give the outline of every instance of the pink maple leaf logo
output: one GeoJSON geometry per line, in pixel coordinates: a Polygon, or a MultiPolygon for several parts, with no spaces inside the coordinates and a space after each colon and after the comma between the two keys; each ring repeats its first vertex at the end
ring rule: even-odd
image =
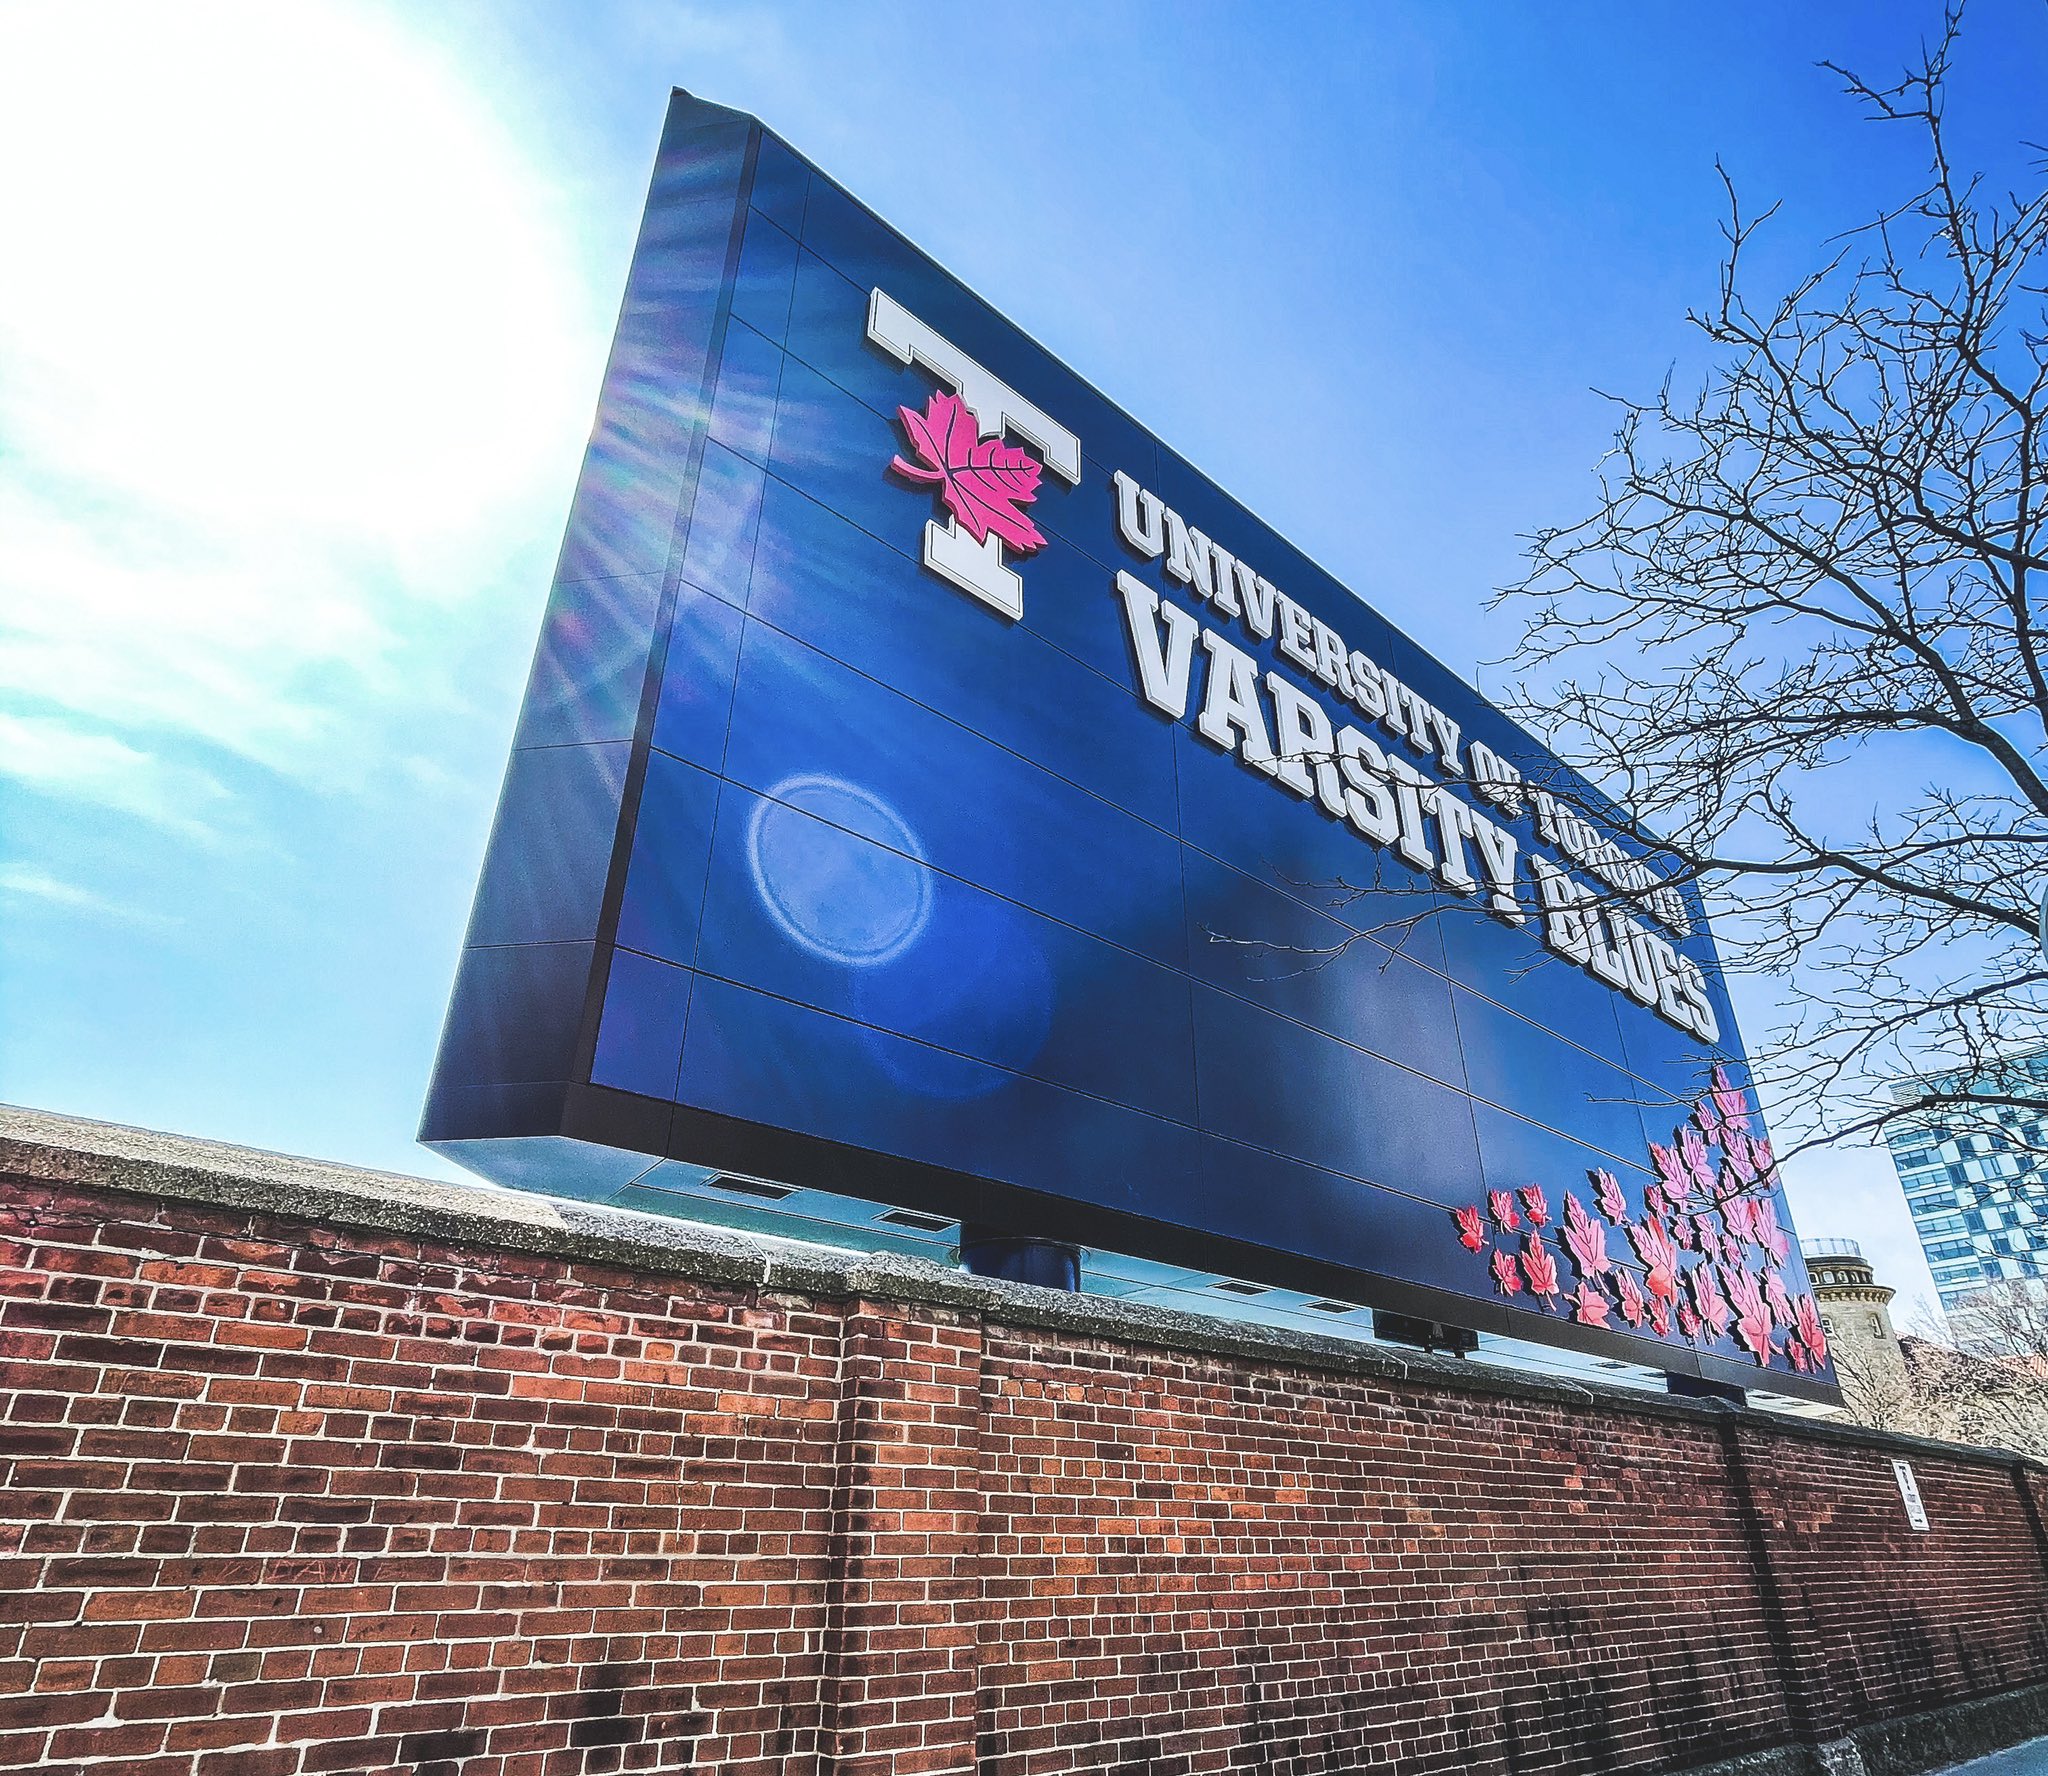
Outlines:
{"type": "Polygon", "coordinates": [[[1781,1265],[1789,1260],[1790,1252],[1790,1238],[1778,1222],[1774,1201],[1764,1197],[1755,1202],[1751,1217],[1753,1232],[1757,1243],[1768,1252],[1775,1263],[1781,1265]]]}
{"type": "Polygon", "coordinates": [[[1630,1327],[1638,1327],[1642,1324],[1646,1310],[1646,1302],[1642,1291],[1631,1272],[1624,1270],[1618,1273],[1618,1289],[1620,1312],[1630,1327]]]}
{"type": "MultiPolygon", "coordinates": [[[[1611,1262],[1606,1250],[1605,1227],[1588,1213],[1574,1193],[1566,1193],[1563,1242],[1581,1276],[1591,1279],[1611,1268],[1611,1262]]],[[[1604,1318],[1589,1323],[1604,1324],[1604,1318]]]]}
{"type": "Polygon", "coordinates": [[[1645,1284],[1652,1301],[1675,1301],[1677,1286],[1676,1270],[1678,1259],[1676,1248],[1665,1230],[1653,1220],[1645,1219],[1630,1229],[1629,1238],[1645,1268],[1646,1274],[1645,1284]]]}
{"type": "Polygon", "coordinates": [[[1559,1276],[1555,1259],[1538,1232],[1531,1235],[1521,1257],[1521,1265],[1530,1292],[1540,1298],[1553,1299],[1559,1294],[1559,1276]]]}
{"type": "Polygon", "coordinates": [[[1749,1127],[1749,1102],[1747,1093],[1735,1084],[1725,1065],[1717,1064],[1713,1071],[1712,1097],[1719,1116],[1725,1127],[1746,1133],[1749,1127]]]}
{"type": "Polygon", "coordinates": [[[1491,1258],[1491,1270],[1497,1287],[1503,1295],[1512,1295],[1521,1291],[1522,1285],[1520,1271],[1514,1254],[1496,1249],[1491,1258]]]}
{"type": "Polygon", "coordinates": [[[1751,1199],[1740,1195],[1729,1198],[1722,1205],[1721,1211],[1727,1229],[1739,1241],[1755,1242],[1757,1238],[1755,1215],[1756,1203],[1751,1199]]]}
{"type": "Polygon", "coordinates": [[[1500,1228],[1513,1231],[1521,1225],[1521,1219],[1516,1209],[1513,1194],[1510,1190],[1497,1189],[1489,1192],[1489,1209],[1493,1219],[1500,1228]]]}
{"type": "Polygon", "coordinates": [[[981,438],[976,420],[958,396],[941,391],[932,395],[923,413],[901,406],[898,415],[918,462],[893,457],[889,467],[907,480],[935,488],[945,505],[978,544],[993,533],[1012,550],[1025,554],[1043,546],[1046,539],[1022,508],[1036,500],[1043,466],[1025,450],[996,438],[981,438]]]}
{"type": "Polygon", "coordinates": [[[1486,1234],[1480,1212],[1476,1206],[1462,1206],[1453,1210],[1453,1216],[1461,1243],[1470,1251],[1477,1252],[1486,1245],[1486,1234]]]}
{"type": "Polygon", "coordinates": [[[1626,1200],[1615,1174],[1609,1170],[1602,1168],[1590,1171],[1588,1175],[1593,1185],[1597,1204],[1603,1216],[1611,1223],[1619,1224],[1627,1218],[1626,1200]]]}
{"type": "Polygon", "coordinates": [[[1683,1203],[1690,1194],[1693,1184],[1692,1174],[1677,1147],[1650,1142],[1649,1151],[1655,1168],[1664,1191],[1674,1203],[1683,1203]]]}
{"type": "Polygon", "coordinates": [[[1774,1322],[1780,1326],[1791,1327],[1796,1325],[1795,1311],[1779,1271],[1774,1268],[1766,1272],[1764,1287],[1765,1299],[1771,1310],[1774,1322]]]}
{"type": "Polygon", "coordinates": [[[1715,1180],[1715,1170],[1708,1144],[1697,1129],[1688,1124],[1676,1131],[1676,1144],[1692,1181],[1702,1189],[1711,1190],[1715,1180]]]}
{"type": "Polygon", "coordinates": [[[1718,1140],[1724,1128],[1720,1110],[1712,1095],[1701,1098],[1694,1111],[1694,1119],[1709,1141],[1718,1140]]]}
{"type": "Polygon", "coordinates": [[[1813,1297],[1808,1293],[1798,1297],[1794,1308],[1798,1338],[1815,1363],[1825,1362],[1828,1354],[1828,1341],[1813,1297]]]}
{"type": "Polygon", "coordinates": [[[1759,1364],[1768,1364],[1774,1351],[1772,1314],[1764,1299],[1761,1285],[1756,1275],[1743,1269],[1729,1272],[1725,1279],[1730,1301],[1735,1311],[1735,1329],[1738,1340],[1752,1353],[1759,1364]]]}
{"type": "Polygon", "coordinates": [[[1605,1327],[1611,1307],[1604,1293],[1589,1282],[1583,1280],[1569,1299],[1572,1319],[1580,1323],[1598,1327],[1605,1327]]]}
{"type": "Polygon", "coordinates": [[[1541,1186],[1533,1183],[1520,1187],[1517,1193],[1531,1226],[1542,1227],[1550,1217],[1546,1198],[1541,1186]]]}
{"type": "Polygon", "coordinates": [[[1722,1140],[1723,1156],[1722,1182],[1725,1187],[1731,1176],[1735,1181],[1735,1186],[1745,1188],[1756,1181],[1758,1173],[1753,1143],[1747,1133],[1738,1127],[1731,1125],[1724,1132],[1722,1140]]]}
{"type": "Polygon", "coordinates": [[[1709,1329],[1712,1336],[1717,1339],[1724,1333],[1731,1317],[1731,1310],[1718,1285],[1713,1270],[1703,1263],[1692,1270],[1689,1277],[1693,1299],[1692,1304],[1700,1322],[1709,1329]]]}

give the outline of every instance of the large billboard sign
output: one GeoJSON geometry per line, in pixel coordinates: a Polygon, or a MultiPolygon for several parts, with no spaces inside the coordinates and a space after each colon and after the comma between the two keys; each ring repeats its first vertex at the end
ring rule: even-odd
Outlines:
{"type": "Polygon", "coordinates": [[[1700,906],[1601,822],[1602,800],[1453,673],[750,118],[675,95],[448,1018],[422,1136],[485,1175],[531,1188],[646,1203],[716,1173],[761,1198],[889,1207],[903,1217],[1075,1241],[1188,1269],[1626,1357],[1706,1379],[1832,1396],[1827,1355],[1700,906]]]}

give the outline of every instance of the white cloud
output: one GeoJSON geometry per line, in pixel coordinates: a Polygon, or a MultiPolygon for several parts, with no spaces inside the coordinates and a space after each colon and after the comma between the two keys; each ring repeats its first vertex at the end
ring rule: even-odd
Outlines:
{"type": "Polygon", "coordinates": [[[201,770],[167,761],[112,736],[59,717],[0,713],[0,774],[37,791],[138,818],[203,842],[219,836],[206,818],[230,799],[221,782],[201,770]]]}
{"type": "Polygon", "coordinates": [[[47,905],[63,911],[127,924],[161,928],[179,923],[171,916],[135,907],[31,867],[0,869],[0,893],[47,905]]]}
{"type": "Polygon", "coordinates": [[[93,516],[90,488],[30,492],[0,488],[0,587],[5,593],[0,693],[52,703],[117,730],[172,730],[280,767],[318,743],[329,726],[327,712],[292,681],[309,664],[329,660],[365,666],[390,647],[392,638],[373,602],[317,555],[282,560],[254,548],[246,533],[210,534],[179,513],[136,498],[93,516]]]}
{"type": "Polygon", "coordinates": [[[69,772],[0,761],[41,786],[170,823],[166,799],[221,790],[210,774],[157,775],[148,794],[111,791],[150,777],[135,761],[172,735],[316,780],[369,771],[379,706],[456,696],[438,638],[468,598],[557,526],[590,408],[605,319],[582,290],[544,187],[474,89],[386,17],[333,5],[218,4],[19,8],[0,20],[0,162],[34,174],[0,182],[0,229],[9,265],[0,318],[0,441],[10,472],[0,503],[0,697],[17,712],[67,715],[74,732],[101,740],[69,772]]]}

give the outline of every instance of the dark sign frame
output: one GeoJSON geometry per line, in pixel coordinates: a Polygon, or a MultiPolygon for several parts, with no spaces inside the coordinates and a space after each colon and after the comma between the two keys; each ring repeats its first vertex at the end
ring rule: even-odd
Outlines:
{"type": "Polygon", "coordinates": [[[1838,1397],[1700,905],[1597,834],[1601,798],[1475,692],[757,123],[679,92],[674,96],[430,1091],[421,1138],[499,1182],[616,1201],[662,1177],[717,1171],[1346,1298],[1395,1313],[1615,1356],[1720,1384],[1838,1397]]]}

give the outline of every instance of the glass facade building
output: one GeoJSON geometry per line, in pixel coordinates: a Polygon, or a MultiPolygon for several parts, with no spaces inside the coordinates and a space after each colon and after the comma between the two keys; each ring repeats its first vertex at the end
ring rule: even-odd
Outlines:
{"type": "Polygon", "coordinates": [[[2017,1279],[2048,1279],[2048,1048],[2015,1058],[1986,1073],[1927,1075],[1895,1088],[1901,1101],[1915,1102],[1929,1089],[1952,1093],[1976,1089],[2023,1097],[2039,1093],[2039,1109],[2005,1105],[1969,1115],[1967,1128],[1937,1111],[1893,1126],[1886,1139],[1944,1310],[1992,1284],[2017,1279]]]}

